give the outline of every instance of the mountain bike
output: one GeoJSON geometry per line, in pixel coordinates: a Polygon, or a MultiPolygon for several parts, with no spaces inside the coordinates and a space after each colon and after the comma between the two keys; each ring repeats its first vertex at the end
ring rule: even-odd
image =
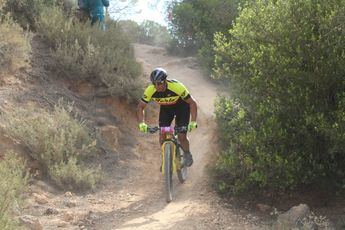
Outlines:
{"type": "Polygon", "coordinates": [[[183,126],[184,127],[156,127],[148,128],[148,132],[153,134],[159,130],[162,134],[166,134],[166,138],[163,142],[162,146],[162,162],[161,171],[165,179],[165,183],[166,200],[168,203],[172,201],[173,185],[172,175],[176,172],[178,179],[180,183],[184,183],[187,178],[187,166],[184,165],[184,158],[182,149],[177,137],[177,133],[187,131],[187,127],[183,126]]]}

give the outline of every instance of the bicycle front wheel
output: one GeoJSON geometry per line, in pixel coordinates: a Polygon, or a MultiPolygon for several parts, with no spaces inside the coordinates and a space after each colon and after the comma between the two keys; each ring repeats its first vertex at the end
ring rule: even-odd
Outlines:
{"type": "Polygon", "coordinates": [[[169,203],[172,199],[172,192],[173,188],[172,179],[173,170],[172,169],[172,147],[173,147],[170,143],[166,143],[164,146],[164,169],[165,185],[166,197],[166,201],[169,203]]]}

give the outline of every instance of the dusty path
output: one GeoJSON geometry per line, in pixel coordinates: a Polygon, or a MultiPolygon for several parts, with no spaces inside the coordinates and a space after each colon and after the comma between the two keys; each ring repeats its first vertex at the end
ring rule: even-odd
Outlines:
{"type": "MultiPolygon", "coordinates": [[[[192,153],[194,153],[194,165],[190,168],[188,181],[182,185],[175,181],[174,201],[167,205],[162,193],[163,187],[163,180],[159,172],[159,150],[156,137],[138,134],[138,141],[136,149],[138,158],[131,163],[138,165],[130,175],[129,183],[125,182],[125,188],[123,188],[132,200],[128,203],[124,202],[108,213],[104,213],[92,224],[92,229],[259,229],[256,217],[230,209],[232,204],[224,204],[211,189],[208,181],[207,166],[214,157],[216,149],[216,140],[213,133],[215,126],[213,119],[213,102],[217,94],[216,86],[202,76],[193,58],[180,58],[168,56],[163,49],[146,45],[135,44],[135,48],[137,60],[142,63],[146,76],[154,67],[161,66],[167,70],[170,78],[178,79],[186,85],[199,104],[198,129],[190,135],[192,153]]],[[[155,122],[156,117],[150,121],[155,122]]]]}
{"type": "MultiPolygon", "coordinates": [[[[76,193],[58,190],[45,181],[33,180],[21,215],[29,215],[38,220],[44,229],[93,229],[97,230],[116,229],[188,229],[267,229],[256,216],[245,211],[235,208],[232,203],[220,199],[211,187],[208,172],[208,166],[216,157],[217,142],[214,133],[216,127],[213,118],[213,102],[216,97],[217,88],[201,74],[199,68],[192,58],[180,58],[167,55],[164,49],[146,45],[135,44],[135,48],[137,60],[142,63],[147,77],[154,67],[161,66],[167,70],[170,78],[178,79],[186,85],[199,104],[198,129],[190,134],[191,148],[194,158],[194,163],[189,172],[189,178],[185,184],[179,184],[175,176],[173,202],[166,204],[163,192],[163,179],[159,171],[160,161],[160,152],[157,135],[147,135],[138,133],[134,110],[110,97],[103,98],[85,99],[82,92],[93,92],[88,87],[82,89],[57,80],[35,81],[25,97],[43,104],[41,97],[53,99],[56,92],[63,90],[63,95],[70,101],[75,101],[81,112],[92,119],[96,118],[104,124],[102,128],[111,132],[108,137],[113,137],[112,131],[120,130],[119,142],[121,145],[117,151],[101,153],[98,160],[106,174],[103,183],[96,190],[85,193],[76,193]]],[[[155,125],[157,121],[157,107],[150,107],[147,112],[151,125],[155,125]]],[[[43,70],[40,58],[34,56],[33,73],[41,73],[43,70]]],[[[42,55],[41,45],[38,41],[34,43],[34,53],[42,55]]],[[[48,74],[43,73],[33,79],[39,79],[48,74]]]]}

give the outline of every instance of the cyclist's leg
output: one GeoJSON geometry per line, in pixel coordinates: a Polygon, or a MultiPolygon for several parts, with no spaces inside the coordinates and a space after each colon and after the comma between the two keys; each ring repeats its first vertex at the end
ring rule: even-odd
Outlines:
{"type": "Polygon", "coordinates": [[[190,151],[189,144],[189,140],[187,136],[187,134],[179,133],[178,136],[179,141],[181,146],[184,153],[184,157],[185,161],[184,161],[186,166],[189,167],[193,164],[193,157],[190,151]]]}
{"type": "MultiPolygon", "coordinates": [[[[188,104],[184,102],[180,104],[176,110],[176,125],[179,126],[188,126],[189,121],[190,117],[190,109],[189,104],[188,104]]],[[[184,157],[186,166],[190,167],[193,163],[193,158],[191,152],[190,154],[189,140],[187,136],[187,131],[183,132],[178,133],[178,138],[183,151],[184,151],[184,157]]]]}
{"type": "MultiPolygon", "coordinates": [[[[176,120],[175,122],[178,127],[184,126],[188,126],[189,121],[190,117],[190,111],[189,104],[183,102],[177,105],[175,112],[176,110],[176,120]]],[[[190,152],[189,145],[189,140],[187,136],[187,130],[186,132],[182,132],[178,133],[178,138],[181,146],[184,152],[190,152]]]]}
{"type": "MultiPolygon", "coordinates": [[[[170,108],[164,106],[160,106],[159,117],[159,127],[165,127],[170,126],[173,120],[175,115],[173,110],[170,108]]],[[[159,142],[161,146],[162,144],[165,139],[165,134],[160,134],[159,138],[159,142]]]]}

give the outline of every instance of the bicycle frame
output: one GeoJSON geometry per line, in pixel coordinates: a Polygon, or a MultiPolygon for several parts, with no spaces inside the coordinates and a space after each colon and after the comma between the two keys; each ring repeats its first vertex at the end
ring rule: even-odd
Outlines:
{"type": "Polygon", "coordinates": [[[165,158],[164,150],[167,144],[171,144],[170,145],[172,149],[171,154],[172,152],[172,172],[175,173],[176,173],[177,169],[176,158],[176,150],[178,145],[178,141],[175,133],[173,128],[169,127],[162,127],[161,129],[161,133],[164,134],[166,134],[166,137],[161,147],[162,161],[162,173],[164,176],[164,169],[165,165],[164,164],[165,161],[164,156],[165,158]]]}

